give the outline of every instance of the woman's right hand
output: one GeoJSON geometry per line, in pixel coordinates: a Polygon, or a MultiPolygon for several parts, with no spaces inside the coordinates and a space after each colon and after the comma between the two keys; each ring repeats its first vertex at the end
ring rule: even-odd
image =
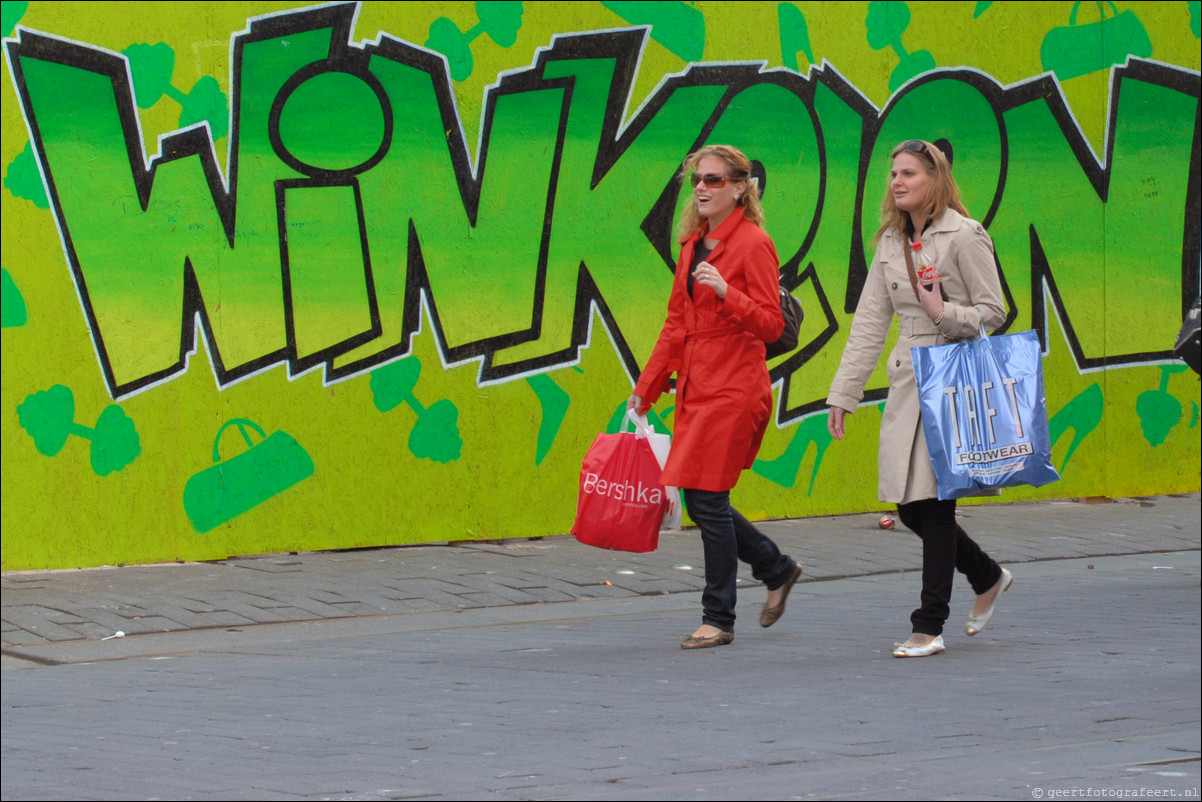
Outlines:
{"type": "Polygon", "coordinates": [[[839,440],[843,439],[845,432],[845,418],[847,411],[842,408],[835,406],[830,406],[828,413],[828,430],[834,439],[839,440]]]}
{"type": "Polygon", "coordinates": [[[629,399],[627,405],[627,410],[632,410],[637,414],[641,414],[644,401],[643,397],[636,394],[632,394],[629,399]]]}

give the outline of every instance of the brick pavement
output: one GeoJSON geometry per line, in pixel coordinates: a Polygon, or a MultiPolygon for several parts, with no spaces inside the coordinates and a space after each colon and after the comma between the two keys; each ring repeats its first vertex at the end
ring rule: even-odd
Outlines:
{"type": "Polygon", "coordinates": [[[771,629],[743,625],[734,646],[694,653],[677,648],[678,639],[696,624],[696,594],[655,594],[561,604],[537,603],[192,631],[104,642],[71,641],[24,648],[50,665],[4,658],[3,799],[342,799],[597,800],[902,799],[1199,798],[1198,599],[1201,554],[1195,550],[1032,561],[1016,566],[1017,584],[986,634],[968,639],[957,620],[971,605],[971,589],[958,582],[947,654],[931,660],[893,660],[889,643],[905,633],[906,603],[917,595],[917,577],[897,572],[806,583],[793,592],[787,615],[771,629]]]}
{"type": "MultiPolygon", "coordinates": [[[[103,638],[119,631],[132,635],[260,624],[480,608],[591,599],[609,599],[696,592],[703,587],[701,547],[694,529],[663,533],[659,550],[648,554],[609,552],[586,547],[567,536],[547,538],[257,556],[202,563],[6,573],[2,576],[3,647],[7,654],[18,655],[21,647],[103,638]]],[[[996,559],[1006,564],[1067,558],[1198,550],[1202,544],[1199,492],[1097,502],[1049,501],[960,507],[964,528],[996,559]]],[[[901,527],[891,533],[877,528],[878,513],[764,522],[764,529],[785,551],[806,564],[803,583],[909,571],[920,568],[920,541],[901,527]]],[[[756,585],[745,571],[740,585],[756,585]]]]}

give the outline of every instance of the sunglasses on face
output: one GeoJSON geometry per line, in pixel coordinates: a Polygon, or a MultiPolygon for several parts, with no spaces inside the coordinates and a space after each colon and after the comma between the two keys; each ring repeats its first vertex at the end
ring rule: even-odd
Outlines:
{"type": "Polygon", "coordinates": [[[727,182],[727,177],[722,174],[703,174],[694,173],[690,175],[690,183],[694,188],[703,182],[708,188],[721,188],[725,186],[727,182]]]}

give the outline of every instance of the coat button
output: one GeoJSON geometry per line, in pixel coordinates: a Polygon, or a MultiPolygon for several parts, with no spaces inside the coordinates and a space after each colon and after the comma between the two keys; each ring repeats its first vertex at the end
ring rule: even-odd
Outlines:
{"type": "Polygon", "coordinates": [[[898,286],[896,282],[892,283],[892,289],[896,290],[898,286]]]}
{"type": "Polygon", "coordinates": [[[896,360],[895,363],[895,367],[900,367],[900,360],[896,360]]]}

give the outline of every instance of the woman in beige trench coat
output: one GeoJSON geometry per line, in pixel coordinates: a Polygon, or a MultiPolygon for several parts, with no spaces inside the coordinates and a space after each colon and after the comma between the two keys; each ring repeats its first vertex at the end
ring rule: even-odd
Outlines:
{"type": "Polygon", "coordinates": [[[846,418],[863,399],[865,383],[877,365],[895,314],[899,322],[899,340],[888,358],[889,391],[881,425],[878,463],[880,500],[898,504],[899,519],[923,540],[922,605],[911,614],[912,635],[893,649],[894,657],[928,656],[946,651],[941,632],[948,617],[954,571],[965,573],[977,597],[965,626],[967,635],[976,635],[991,618],[999,595],[1013,582],[1011,574],[986,555],[955,521],[955,500],[941,501],[922,429],[919,400],[910,353],[911,347],[935,345],[978,336],[979,324],[991,331],[1004,322],[1004,303],[991,240],[980,223],[968,218],[946,156],[930,142],[909,140],[893,149],[890,179],[882,205],[882,225],[875,238],[877,250],[856,309],[846,347],[828,396],[828,427],[834,439],[843,439],[846,418]],[[903,249],[920,240],[925,251],[934,257],[940,276],[930,285],[912,281],[903,249]]]}

